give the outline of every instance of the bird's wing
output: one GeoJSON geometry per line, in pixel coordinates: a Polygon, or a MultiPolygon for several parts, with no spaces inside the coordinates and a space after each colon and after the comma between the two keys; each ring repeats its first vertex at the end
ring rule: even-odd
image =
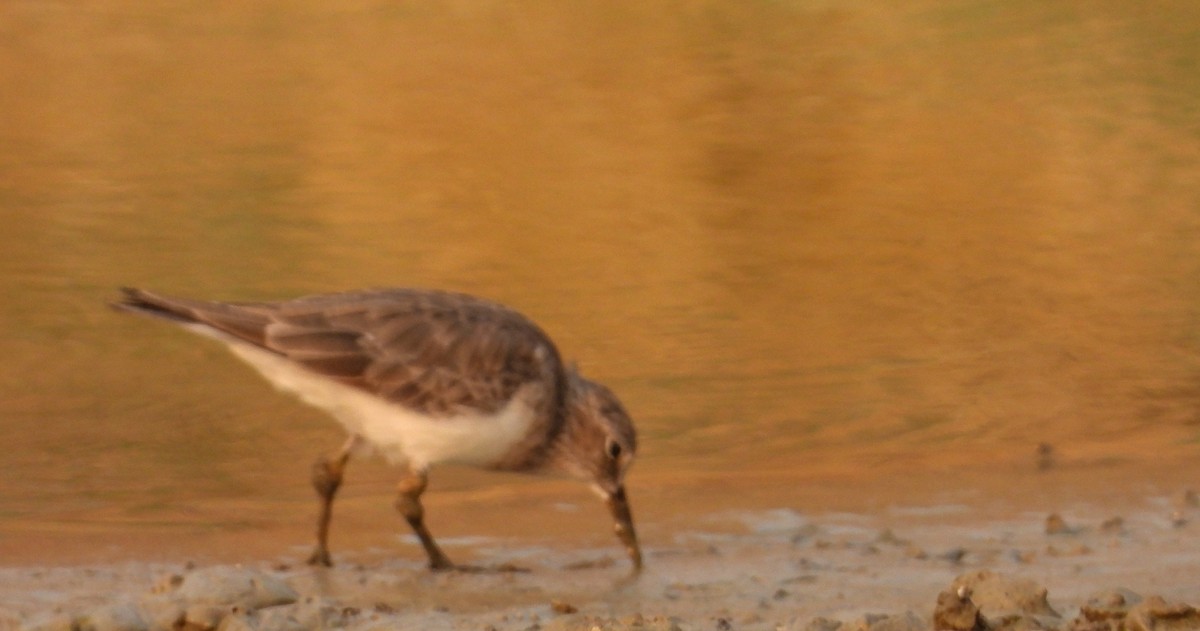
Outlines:
{"type": "Polygon", "coordinates": [[[146,313],[187,324],[200,324],[236,339],[281,355],[315,373],[364,390],[392,402],[438,417],[468,409],[487,413],[499,410],[524,383],[540,379],[561,384],[563,369],[556,348],[542,330],[524,316],[501,305],[465,295],[434,291],[397,289],[322,295],[271,303],[223,303],[172,298],[139,290],[127,290],[118,308],[146,313]]]}

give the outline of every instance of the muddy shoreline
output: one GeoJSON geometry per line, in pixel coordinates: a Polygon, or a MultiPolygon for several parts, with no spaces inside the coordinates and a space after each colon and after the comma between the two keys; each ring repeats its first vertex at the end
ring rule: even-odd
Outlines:
{"type": "Polygon", "coordinates": [[[539,629],[926,629],[965,620],[963,629],[1116,629],[1117,620],[1151,620],[1161,628],[1194,628],[1200,589],[1194,578],[1200,552],[1194,545],[1200,514],[1195,494],[1182,487],[1175,493],[1132,498],[1128,503],[1078,503],[1051,514],[1035,504],[1002,518],[964,503],[897,504],[879,511],[802,513],[790,508],[727,511],[690,519],[690,524],[650,525],[646,572],[633,579],[616,547],[558,540],[539,545],[519,545],[508,539],[447,538],[448,552],[473,562],[517,565],[529,572],[430,574],[406,548],[343,549],[335,569],[313,569],[302,563],[305,550],[252,563],[127,561],[92,565],[0,568],[0,629],[153,629],[157,628],[290,629],[320,628],[539,629]],[[993,594],[1023,591],[1027,594],[1001,605],[993,594]]]}

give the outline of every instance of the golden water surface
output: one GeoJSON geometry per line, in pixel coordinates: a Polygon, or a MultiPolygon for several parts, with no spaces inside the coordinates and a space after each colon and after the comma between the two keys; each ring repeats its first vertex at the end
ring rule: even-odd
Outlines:
{"type": "MultiPolygon", "coordinates": [[[[712,512],[749,502],[805,508],[813,488],[851,477],[884,499],[905,480],[982,471],[1019,478],[1045,442],[1065,468],[1118,469],[1133,493],[1165,476],[1195,477],[1200,464],[1200,5],[1189,0],[1062,2],[1032,0],[568,2],[206,2],[9,0],[0,8],[0,563],[209,551],[237,558],[240,544],[270,556],[304,545],[314,506],[307,483],[309,462],[342,440],[333,422],[275,393],[218,346],[157,323],[121,316],[104,307],[120,284],[223,299],[262,299],[369,286],[414,285],[470,291],[512,304],[538,320],[587,374],[614,387],[634,414],[643,442],[630,490],[649,539],[665,537],[670,514],[712,512]]],[[[436,479],[427,500],[435,533],[529,536],[562,530],[608,538],[601,510],[577,484],[451,471],[436,479]]],[[[352,465],[334,548],[392,541],[401,526],[388,505],[393,474],[380,464],[352,465]]]]}

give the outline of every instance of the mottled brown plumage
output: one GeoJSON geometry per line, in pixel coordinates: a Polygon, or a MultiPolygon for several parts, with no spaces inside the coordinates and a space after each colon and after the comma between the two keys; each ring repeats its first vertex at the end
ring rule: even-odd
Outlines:
{"type": "Polygon", "coordinates": [[[277,385],[332,413],[353,433],[351,443],[338,454],[321,462],[313,480],[323,502],[315,562],[329,563],[325,538],[333,496],[341,482],[341,472],[356,439],[372,443],[409,468],[399,505],[419,535],[435,569],[450,565],[424,528],[419,500],[428,466],[442,462],[463,462],[490,469],[565,474],[591,481],[607,499],[617,521],[617,531],[638,568],[641,560],[624,496],[623,476],[636,450],[636,436],[630,419],[613,392],[565,366],[553,342],[540,327],[523,315],[503,305],[464,294],[416,289],[386,289],[319,295],[278,302],[212,302],[169,297],[137,289],[126,289],[117,309],[164,318],[223,341],[277,385]],[[503,444],[451,445],[457,425],[466,423],[503,444]],[[326,380],[371,397],[357,398],[334,387],[333,394],[307,394],[326,390],[326,380]],[[380,428],[379,415],[395,415],[395,429],[380,428]],[[432,448],[418,446],[425,435],[432,448]]]}

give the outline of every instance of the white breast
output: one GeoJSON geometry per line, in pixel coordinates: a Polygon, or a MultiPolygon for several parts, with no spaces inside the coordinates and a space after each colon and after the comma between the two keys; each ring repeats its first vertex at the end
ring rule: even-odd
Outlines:
{"type": "Polygon", "coordinates": [[[360,390],[314,374],[278,355],[244,343],[223,338],[234,353],[255,368],[276,387],[299,397],[302,401],[332,414],[349,433],[359,435],[391,461],[421,470],[437,464],[450,463],[486,467],[496,463],[517,443],[524,438],[533,423],[534,415],[521,391],[503,408],[495,414],[465,413],[445,418],[434,418],[386,401],[360,390]]]}

